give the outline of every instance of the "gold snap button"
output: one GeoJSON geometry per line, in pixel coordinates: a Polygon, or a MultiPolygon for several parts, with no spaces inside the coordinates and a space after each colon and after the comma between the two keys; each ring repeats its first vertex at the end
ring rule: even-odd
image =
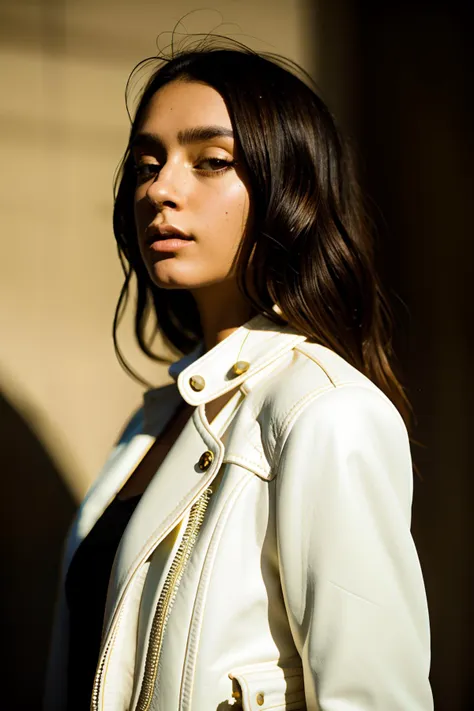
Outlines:
{"type": "Polygon", "coordinates": [[[203,377],[198,375],[194,375],[196,376],[192,376],[189,380],[190,387],[195,391],[200,391],[204,389],[205,385],[205,381],[203,377]]]}
{"type": "Polygon", "coordinates": [[[232,370],[234,374],[238,376],[244,373],[249,369],[250,365],[248,362],[244,361],[238,361],[232,366],[232,370]]]}
{"type": "Polygon", "coordinates": [[[201,456],[198,463],[199,468],[203,471],[207,470],[211,464],[214,458],[214,455],[212,451],[208,450],[206,450],[201,456]]]}
{"type": "Polygon", "coordinates": [[[258,693],[256,697],[257,704],[261,707],[264,703],[264,694],[262,693],[258,693]]]}

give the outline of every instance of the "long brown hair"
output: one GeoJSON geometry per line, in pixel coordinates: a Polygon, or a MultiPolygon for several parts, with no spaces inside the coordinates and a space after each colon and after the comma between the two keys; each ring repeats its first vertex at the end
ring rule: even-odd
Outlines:
{"type": "Polygon", "coordinates": [[[237,268],[238,285],[257,313],[263,314],[277,324],[289,324],[308,339],[331,348],[371,379],[392,400],[409,427],[410,407],[404,391],[393,371],[389,310],[376,273],[372,231],[355,174],[350,147],[340,132],[331,113],[311,83],[310,77],[294,62],[273,54],[259,54],[235,42],[231,48],[211,42],[167,57],[143,61],[139,68],[158,61],[141,95],[131,127],[130,138],[116,182],[113,224],[125,278],[115,315],[113,330],[117,356],[129,373],[134,374],[121,355],[116,333],[134,274],[138,283],[134,332],[142,352],[156,360],[162,360],[146,341],[145,328],[151,314],[166,343],[179,353],[189,353],[203,337],[195,300],[188,291],[159,289],[150,279],[139,253],[133,210],[136,177],[130,147],[151,97],[164,85],[176,79],[204,82],[217,90],[226,102],[240,156],[248,176],[252,211],[252,228],[242,239],[237,268]],[[279,306],[284,317],[274,312],[273,303],[279,306]],[[247,265],[252,262],[251,285],[247,265]]]}

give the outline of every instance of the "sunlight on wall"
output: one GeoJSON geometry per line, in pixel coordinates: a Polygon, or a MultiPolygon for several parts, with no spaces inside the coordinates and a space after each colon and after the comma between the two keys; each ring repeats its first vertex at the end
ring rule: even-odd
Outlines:
{"type": "MultiPolygon", "coordinates": [[[[111,226],[113,176],[127,138],[128,124],[123,98],[126,79],[133,66],[144,57],[155,53],[157,35],[172,30],[180,18],[201,4],[193,2],[151,3],[144,0],[117,3],[110,0],[29,1],[20,3],[4,0],[0,10],[0,70],[6,81],[0,99],[0,145],[2,170],[0,174],[0,209],[2,217],[3,258],[0,263],[0,388],[29,424],[51,454],[76,500],[80,500],[98,471],[125,419],[139,405],[143,389],[126,376],[115,359],[111,335],[113,313],[122,279],[111,226]]],[[[255,49],[285,54],[311,71],[311,50],[303,0],[275,0],[271,3],[229,0],[214,3],[215,11],[202,10],[185,18],[179,28],[181,32],[213,32],[234,37],[255,49]]],[[[129,319],[122,332],[122,345],[136,369],[157,385],[168,380],[166,368],[147,363],[132,341],[129,319]]],[[[160,47],[168,45],[170,34],[159,36],[160,47]]]]}

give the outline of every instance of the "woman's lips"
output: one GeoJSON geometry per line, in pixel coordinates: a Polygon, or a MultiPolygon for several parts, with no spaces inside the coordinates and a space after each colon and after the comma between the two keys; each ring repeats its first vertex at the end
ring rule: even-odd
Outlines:
{"type": "Polygon", "coordinates": [[[168,223],[164,223],[159,225],[153,224],[149,226],[145,232],[145,238],[148,245],[154,252],[174,252],[182,248],[186,245],[194,241],[192,237],[177,226],[168,223]]]}
{"type": "Polygon", "coordinates": [[[156,252],[173,252],[178,250],[192,243],[194,241],[191,239],[184,239],[176,237],[162,238],[158,237],[155,241],[150,244],[150,249],[156,252]]]}

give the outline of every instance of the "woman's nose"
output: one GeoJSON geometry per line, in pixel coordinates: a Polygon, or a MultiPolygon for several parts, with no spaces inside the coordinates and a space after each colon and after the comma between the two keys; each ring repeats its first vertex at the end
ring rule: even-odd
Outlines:
{"type": "Polygon", "coordinates": [[[181,207],[184,197],[183,189],[185,186],[185,180],[184,171],[180,171],[179,166],[173,166],[165,164],[149,185],[146,192],[147,199],[154,206],[166,204],[175,207],[181,207]]]}

